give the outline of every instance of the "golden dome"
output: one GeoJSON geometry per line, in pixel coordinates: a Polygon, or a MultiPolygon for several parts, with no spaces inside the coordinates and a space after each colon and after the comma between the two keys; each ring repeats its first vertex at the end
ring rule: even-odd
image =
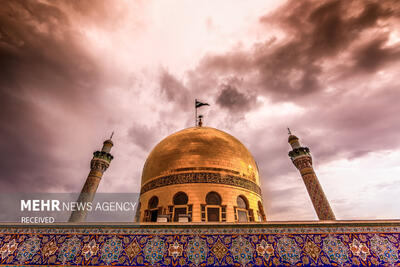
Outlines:
{"type": "Polygon", "coordinates": [[[192,127],[177,132],[167,137],[154,147],[147,159],[145,163],[142,175],[142,186],[151,180],[158,177],[182,171],[193,171],[205,169],[213,171],[232,173],[249,180],[259,185],[259,177],[257,165],[253,157],[246,147],[238,140],[234,137],[222,131],[208,127],[192,127]]]}

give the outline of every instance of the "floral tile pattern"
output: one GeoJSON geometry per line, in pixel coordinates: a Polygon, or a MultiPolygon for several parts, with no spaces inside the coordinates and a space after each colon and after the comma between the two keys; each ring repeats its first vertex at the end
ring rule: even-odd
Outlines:
{"type": "Polygon", "coordinates": [[[6,266],[15,265],[48,266],[60,265],[77,266],[102,266],[107,265],[130,266],[249,266],[334,265],[346,265],[378,266],[387,265],[400,266],[399,252],[400,246],[400,224],[377,227],[365,226],[351,227],[347,226],[329,227],[306,227],[256,228],[236,226],[228,227],[202,227],[180,228],[176,226],[168,228],[140,227],[133,231],[122,226],[88,228],[60,227],[44,227],[38,228],[28,227],[0,228],[0,265],[6,266]]]}
{"type": "Polygon", "coordinates": [[[399,261],[398,249],[397,249],[395,245],[386,238],[379,235],[374,235],[371,239],[370,244],[371,242],[371,250],[380,260],[384,262],[393,263],[399,261]]]}
{"type": "Polygon", "coordinates": [[[63,242],[59,251],[58,258],[58,259],[63,265],[67,262],[73,262],[76,256],[80,253],[81,247],[81,243],[80,239],[76,236],[72,236],[74,237],[68,239],[64,242],[63,242]]]}
{"type": "Polygon", "coordinates": [[[113,262],[118,261],[120,255],[123,249],[121,239],[114,236],[114,237],[107,239],[106,240],[101,249],[101,260],[107,264],[108,265],[113,262]]]}
{"type": "Polygon", "coordinates": [[[368,247],[365,243],[361,243],[358,239],[353,239],[352,245],[351,243],[350,246],[350,250],[353,254],[354,255],[361,258],[364,261],[366,261],[367,257],[370,255],[370,251],[368,247]]]}
{"type": "Polygon", "coordinates": [[[56,251],[60,248],[57,245],[55,240],[53,238],[52,240],[44,244],[44,246],[42,248],[41,253],[44,260],[45,260],[51,256],[56,253],[56,251]]]}
{"type": "Polygon", "coordinates": [[[277,245],[277,252],[283,261],[288,262],[291,264],[294,264],[300,260],[301,252],[301,251],[300,247],[296,244],[295,239],[287,237],[288,236],[284,236],[278,240],[277,245]]]}
{"type": "Polygon", "coordinates": [[[165,245],[165,241],[159,237],[157,236],[148,241],[144,249],[144,251],[145,259],[153,265],[157,262],[161,261],[163,259],[165,251],[166,251],[165,245]]]}
{"type": "Polygon", "coordinates": [[[172,256],[174,260],[181,256],[182,256],[183,248],[182,244],[181,244],[177,241],[174,242],[174,243],[170,245],[168,250],[169,256],[172,256]]]}
{"type": "Polygon", "coordinates": [[[33,258],[34,255],[39,251],[40,247],[41,241],[38,237],[34,236],[24,241],[18,248],[17,256],[16,259],[21,263],[23,263],[33,258]]]}
{"type": "Polygon", "coordinates": [[[315,262],[317,262],[320,255],[321,249],[318,245],[317,245],[310,239],[308,239],[305,244],[303,249],[306,254],[307,255],[315,262]]]}
{"type": "Polygon", "coordinates": [[[208,248],[205,240],[200,238],[199,236],[195,236],[195,237],[191,239],[188,243],[187,249],[186,251],[187,257],[189,261],[194,263],[197,267],[200,263],[206,260],[208,251],[208,248]]]}
{"type": "Polygon", "coordinates": [[[1,255],[1,259],[7,258],[10,254],[12,255],[17,248],[18,244],[15,239],[12,239],[12,240],[6,243],[1,247],[0,251],[1,255]]]}
{"type": "Polygon", "coordinates": [[[349,260],[348,249],[346,245],[336,237],[330,236],[323,240],[323,250],[331,261],[336,262],[340,264],[342,264],[348,261],[349,260]]]}
{"type": "Polygon", "coordinates": [[[231,252],[235,261],[239,262],[240,264],[245,265],[249,262],[252,261],[253,257],[254,248],[252,247],[251,242],[247,239],[241,236],[238,236],[240,237],[234,239],[232,243],[231,250],[231,252]]]}
{"type": "Polygon", "coordinates": [[[267,262],[271,256],[272,255],[274,254],[274,250],[272,245],[267,243],[265,240],[262,240],[261,243],[257,244],[256,250],[258,255],[263,257],[267,262]]]}
{"type": "Polygon", "coordinates": [[[82,250],[82,254],[83,254],[86,260],[87,260],[91,257],[97,254],[99,247],[95,240],[91,240],[89,243],[85,244],[85,245],[82,250]]]}

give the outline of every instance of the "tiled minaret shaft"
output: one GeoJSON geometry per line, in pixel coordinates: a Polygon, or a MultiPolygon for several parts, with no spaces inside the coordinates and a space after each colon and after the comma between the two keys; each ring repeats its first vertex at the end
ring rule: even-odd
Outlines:
{"type": "Polygon", "coordinates": [[[301,146],[298,138],[294,135],[290,135],[288,141],[292,148],[292,151],[289,152],[289,156],[296,167],[299,171],[302,177],[312,202],[315,210],[320,220],[335,220],[335,216],[326,197],[315,173],[312,164],[312,158],[310,153],[309,148],[301,146]]]}
{"type": "MultiPolygon", "coordinates": [[[[103,142],[103,146],[101,151],[97,151],[93,153],[93,157],[90,164],[90,171],[85,183],[78,198],[77,202],[82,204],[92,202],[96,193],[98,187],[104,172],[106,171],[113,157],[110,153],[113,144],[111,138],[103,142]]],[[[69,222],[85,222],[87,214],[87,210],[82,209],[80,210],[73,211],[69,219],[69,222]]]]}

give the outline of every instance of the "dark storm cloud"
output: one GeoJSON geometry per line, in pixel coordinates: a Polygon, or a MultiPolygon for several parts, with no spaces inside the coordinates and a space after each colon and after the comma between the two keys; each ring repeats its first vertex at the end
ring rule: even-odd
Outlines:
{"type": "MultiPolygon", "coordinates": [[[[266,92],[277,98],[284,98],[302,97],[326,89],[326,85],[320,82],[327,70],[323,64],[333,65],[342,63],[336,59],[345,52],[356,55],[357,60],[365,60],[366,55],[353,48],[352,44],[357,41],[366,44],[370,42],[370,36],[365,37],[361,35],[373,30],[380,30],[379,21],[386,21],[395,15],[400,10],[386,2],[354,1],[290,1],[271,16],[261,19],[262,22],[281,25],[288,35],[287,40],[283,43],[270,46],[268,52],[262,53],[255,52],[256,67],[260,72],[261,87],[266,92]]],[[[376,70],[387,59],[382,56],[390,51],[381,47],[375,59],[369,60],[371,73],[376,70]]],[[[363,64],[356,64],[346,72],[356,72],[363,64]]]]}
{"type": "Polygon", "coordinates": [[[227,84],[223,84],[221,87],[221,91],[216,101],[221,107],[226,108],[230,110],[235,112],[242,111],[246,111],[252,109],[255,105],[256,101],[256,97],[253,95],[244,95],[246,94],[240,92],[237,88],[232,85],[227,84]]]}
{"type": "Polygon", "coordinates": [[[358,69],[365,72],[374,72],[380,69],[385,65],[397,61],[400,57],[400,47],[393,47],[385,48],[384,46],[387,41],[388,37],[386,36],[382,36],[367,42],[369,43],[364,44],[357,50],[353,56],[355,63],[353,66],[354,69],[358,69]]]}
{"type": "Polygon", "coordinates": [[[309,60],[316,60],[322,57],[332,56],[337,54],[341,49],[345,49],[353,41],[358,38],[360,33],[364,30],[376,26],[377,20],[390,17],[393,13],[392,9],[383,3],[376,3],[368,1],[346,1],[337,0],[333,1],[290,1],[284,6],[279,9],[272,17],[261,19],[266,21],[270,20],[275,21],[291,33],[294,38],[290,41],[297,47],[304,49],[309,60]]]}
{"type": "Polygon", "coordinates": [[[77,42],[80,35],[72,30],[68,16],[56,5],[63,2],[45,3],[34,1],[5,1],[0,8],[0,99],[1,113],[0,135],[2,156],[0,162],[2,171],[1,180],[1,190],[34,191],[44,191],[58,183],[60,187],[67,186],[68,181],[60,185],[59,173],[62,162],[56,160],[51,151],[58,140],[51,133],[52,129],[61,129],[72,126],[66,125],[63,118],[54,119],[55,114],[60,114],[59,110],[68,110],[70,115],[83,116],[88,102],[101,108],[98,97],[93,93],[96,89],[97,69],[91,58],[77,42]],[[49,125],[50,121],[54,124],[49,125]]]}
{"type": "Polygon", "coordinates": [[[387,47],[384,28],[395,30],[400,11],[400,4],[391,1],[303,1],[291,0],[273,13],[261,18],[260,22],[267,27],[274,27],[283,30],[284,38],[273,37],[263,43],[258,43],[249,51],[233,51],[218,55],[208,55],[202,60],[197,68],[195,78],[198,84],[201,79],[207,80],[211,78],[218,83],[213,85],[215,87],[221,84],[221,80],[229,76],[236,75],[244,76],[246,81],[256,92],[264,94],[276,101],[294,101],[323,92],[326,88],[325,78],[341,73],[348,75],[357,74],[361,71],[369,74],[374,73],[387,64],[395,61],[398,56],[398,47],[387,47]],[[354,60],[354,65],[344,67],[341,57],[351,55],[349,61],[354,60]],[[336,73],[332,73],[333,66],[337,66],[336,73]]]}
{"type": "Polygon", "coordinates": [[[249,110],[251,105],[255,103],[255,95],[240,89],[241,80],[239,75],[241,72],[246,73],[251,63],[248,53],[241,51],[235,51],[226,55],[208,55],[203,58],[195,70],[190,70],[186,73],[188,78],[186,82],[180,81],[172,74],[165,70],[162,70],[159,83],[161,91],[164,96],[182,110],[186,110],[191,107],[194,98],[200,98],[209,99],[215,97],[218,104],[222,107],[234,112],[249,110]],[[235,75],[226,75],[230,73],[235,75]]]}
{"type": "MultiPolygon", "coordinates": [[[[270,100],[277,102],[291,102],[301,106],[304,110],[296,116],[286,118],[286,125],[281,125],[284,130],[287,124],[304,133],[303,129],[318,129],[319,135],[326,135],[332,145],[319,142],[319,136],[313,134],[313,147],[317,155],[326,160],[336,158],[339,152],[351,158],[388,147],[385,137],[391,137],[393,132],[398,132],[399,120],[393,114],[400,112],[395,99],[400,99],[399,91],[390,88],[398,86],[398,82],[394,80],[385,82],[376,74],[381,70],[395,74],[399,57],[400,43],[389,44],[389,35],[398,28],[400,15],[400,3],[393,1],[305,1],[290,0],[276,11],[261,18],[259,22],[268,27],[275,27],[283,31],[284,37],[272,37],[263,43],[256,43],[250,51],[235,50],[219,55],[208,55],[200,63],[195,71],[195,82],[211,79],[218,90],[217,95],[219,104],[233,112],[236,107],[234,101],[246,103],[245,92],[264,95],[270,100]],[[243,82],[240,86],[241,91],[221,86],[228,77],[243,76],[243,82]],[[365,147],[360,147],[356,140],[362,138],[374,141],[365,147]],[[390,132],[390,126],[397,128],[390,132]]],[[[273,174],[289,172],[286,168],[279,169],[278,163],[276,168],[268,168],[273,174]]],[[[255,154],[269,154],[258,145],[255,149],[255,154]]],[[[275,143],[271,146],[277,151],[284,149],[275,143]]],[[[392,147],[400,146],[398,142],[391,142],[392,147]]]]}
{"type": "Polygon", "coordinates": [[[29,92],[33,94],[41,93],[65,103],[72,104],[65,99],[76,101],[86,101],[94,96],[88,90],[97,76],[97,70],[92,60],[76,42],[81,36],[70,28],[69,21],[64,13],[55,6],[33,1],[10,1],[1,5],[0,16],[1,26],[0,30],[1,38],[0,48],[1,90],[5,92],[12,92],[13,96],[29,92]]]}
{"type": "Polygon", "coordinates": [[[173,103],[179,107],[184,110],[188,108],[191,103],[194,103],[190,98],[188,89],[184,86],[182,82],[180,81],[166,70],[162,70],[160,77],[160,88],[162,93],[168,101],[173,103]]]}

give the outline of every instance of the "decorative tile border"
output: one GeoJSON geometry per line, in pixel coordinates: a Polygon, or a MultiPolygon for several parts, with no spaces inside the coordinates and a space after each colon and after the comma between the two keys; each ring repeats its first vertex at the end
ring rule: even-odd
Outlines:
{"type": "Polygon", "coordinates": [[[337,225],[333,223],[328,225],[323,224],[287,226],[278,227],[274,225],[225,225],[221,226],[181,225],[171,225],[166,227],[143,225],[119,226],[105,225],[99,226],[89,225],[25,226],[0,226],[0,265],[64,265],[87,266],[109,265],[126,266],[138,265],[185,266],[196,266],[237,265],[245,266],[284,265],[288,266],[295,265],[400,265],[399,253],[400,247],[400,223],[362,224],[337,225]]]}

